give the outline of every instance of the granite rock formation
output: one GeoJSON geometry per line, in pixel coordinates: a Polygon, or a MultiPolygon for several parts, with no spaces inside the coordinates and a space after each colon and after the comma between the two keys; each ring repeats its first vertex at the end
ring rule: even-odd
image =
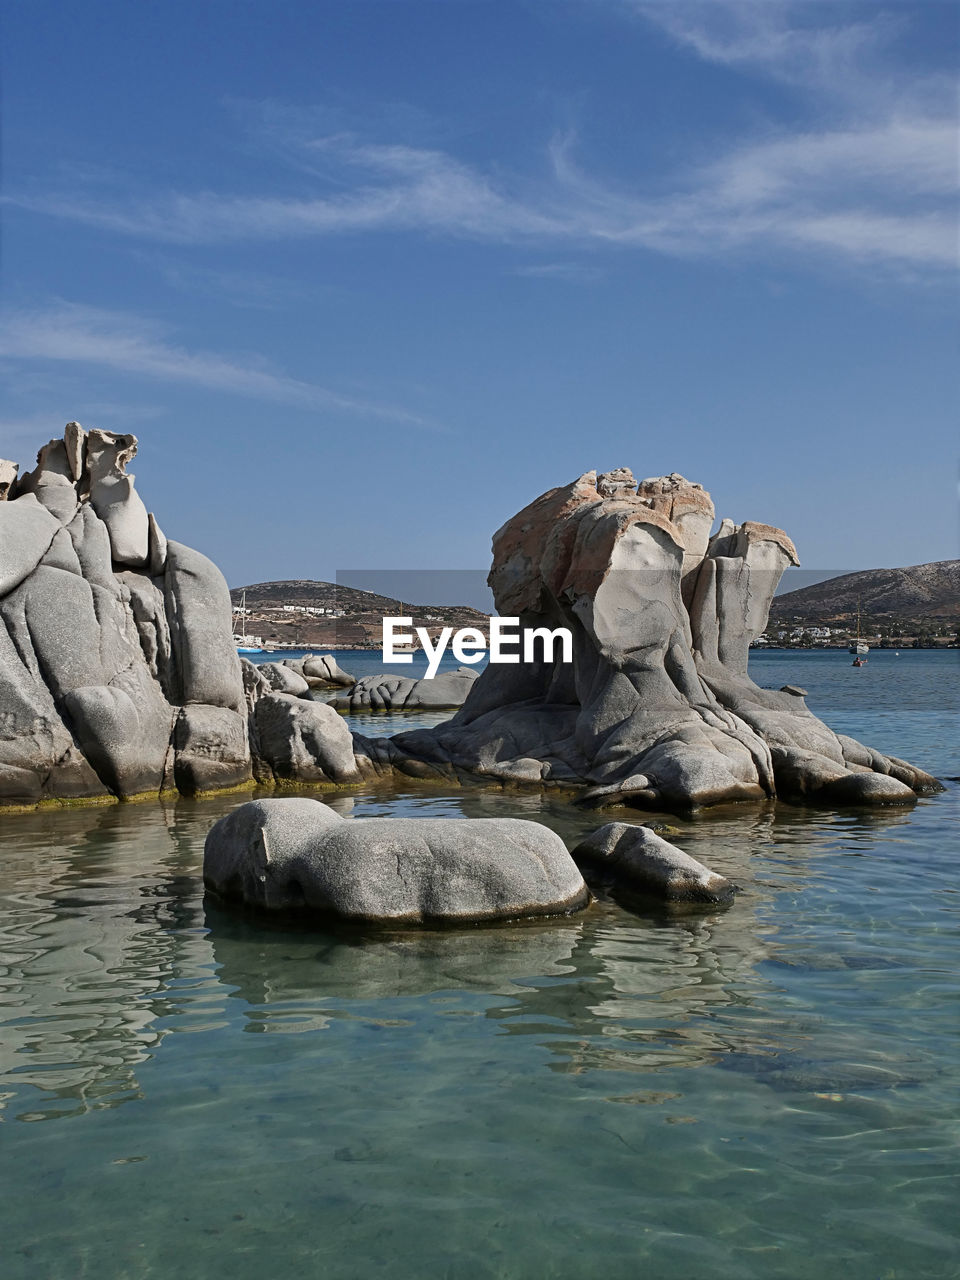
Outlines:
{"type": "Polygon", "coordinates": [[[652,896],[671,902],[726,904],[733,900],[736,890],[733,884],[672,844],[647,827],[616,822],[600,827],[572,850],[574,860],[591,880],[592,875],[637,894],[652,896]]]}
{"type": "Polygon", "coordinates": [[[296,697],[308,696],[310,691],[310,685],[297,669],[285,663],[268,662],[257,665],[260,677],[275,691],[290,694],[296,697]]]}
{"type": "Polygon", "coordinates": [[[350,692],[332,698],[331,705],[340,711],[454,709],[463,705],[479,673],[468,667],[461,667],[451,671],[444,672],[431,679],[417,679],[386,673],[372,675],[358,680],[350,692]]]}
{"type": "Polygon", "coordinates": [[[570,628],[574,660],[491,665],[478,677],[468,668],[426,682],[385,675],[357,682],[329,656],[253,666],[235,654],[230,596],[217,567],[197,552],[166,537],[139,497],[127,466],[137,452],[136,438],[68,424],[62,438],[43,445],[31,472],[0,460],[0,805],[149,794],[173,788],[190,793],[249,782],[351,784],[396,770],[412,776],[454,778],[471,775],[509,782],[576,788],[581,802],[679,810],[731,800],[810,799],[829,804],[903,804],[940,784],[920,770],[833,732],[807,710],[800,690],[760,689],[746,674],[749,643],[763,629],[778,579],[797,554],[785,533],[766,524],[723,522],[713,535],[714,509],[708,493],[676,474],[637,484],[627,468],[582,477],[535,500],[495,534],[491,583],[500,614],[519,617],[522,628],[570,628]],[[459,707],[446,724],[381,740],[353,735],[334,707],[311,699],[312,687],[353,686],[343,709],[459,707]]]}
{"type": "Polygon", "coordinates": [[[247,712],[247,725],[255,779],[262,784],[279,784],[299,782],[349,784],[361,781],[363,774],[354,753],[354,742],[348,725],[328,703],[313,700],[306,682],[291,669],[281,664],[254,664],[244,658],[240,662],[247,712]]]}
{"type": "Polygon", "coordinates": [[[17,478],[19,467],[17,463],[8,460],[0,459],[0,501],[6,501],[17,478]]]}
{"type": "Polygon", "coordinates": [[[126,467],[137,451],[136,437],[83,428],[70,422],[62,438],[40,448],[35,469],[16,478],[16,464],[0,463],[0,776],[0,803],[29,804],[109,796],[123,798],[175,788],[186,793],[241,784],[251,777],[243,685],[232,635],[230,599],[220,571],[200,553],[165,537],[139,497],[126,467]]]}
{"type": "Polygon", "coordinates": [[[515,819],[418,819],[396,818],[343,819],[319,801],[303,798],[248,801],[215,824],[207,836],[204,853],[204,884],[220,897],[265,909],[305,911],[351,921],[402,924],[464,923],[566,914],[588,905],[590,893],[561,839],[542,824],[515,819]]]}
{"type": "Polygon", "coordinates": [[[921,791],[940,789],[936,780],[917,768],[832,732],[792,693],[759,688],[746,673],[749,644],[765,627],[771,600],[785,566],[799,562],[788,535],[768,524],[723,522],[711,536],[715,511],[708,492],[677,474],[636,483],[628,468],[599,475],[593,471],[541,496],[506,523],[494,538],[490,583],[500,615],[519,616],[522,628],[570,628],[574,661],[489,665],[474,684],[464,705],[450,721],[434,729],[408,732],[362,746],[375,763],[422,776],[478,775],[508,781],[576,787],[587,804],[630,803],[641,807],[680,810],[735,800],[810,799],[829,804],[910,804],[921,791]]]}
{"type": "Polygon", "coordinates": [[[357,683],[356,678],[342,669],[332,655],[310,654],[301,659],[283,659],[282,664],[304,678],[310,688],[350,687],[357,683]]]}

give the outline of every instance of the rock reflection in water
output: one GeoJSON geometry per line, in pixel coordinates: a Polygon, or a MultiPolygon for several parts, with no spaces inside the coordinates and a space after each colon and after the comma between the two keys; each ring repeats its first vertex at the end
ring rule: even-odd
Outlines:
{"type": "MultiPolygon", "coordinates": [[[[4,909],[0,1092],[22,1120],[64,1117],[141,1098],[137,1068],[159,1052],[167,1034],[224,1027],[228,1002],[246,1002],[245,1031],[315,1031],[364,1012],[346,1005],[454,991],[474,993],[505,1035],[541,1035],[552,1071],[651,1070],[665,1064],[690,1066],[717,1059],[756,1065],[768,1052],[789,1050],[790,1018],[747,1020],[746,1031],[717,1017],[719,1009],[750,1005],[776,978],[757,975],[757,967],[777,959],[774,898],[816,872],[817,851],[836,831],[867,842],[878,828],[908,822],[908,815],[896,810],[834,815],[772,807],[719,811],[675,829],[674,840],[741,886],[743,892],[729,911],[629,914],[604,895],[586,914],[572,919],[449,932],[365,934],[349,930],[319,932],[245,918],[202,899],[202,843],[209,824],[240,801],[225,798],[22,815],[0,874],[4,909]]],[[[412,786],[405,790],[371,790],[331,800],[339,813],[487,816],[504,812],[545,822],[571,843],[595,825],[597,817],[548,796],[467,788],[453,794],[412,786]]]]}
{"type": "MultiPolygon", "coordinates": [[[[0,1076],[8,1100],[29,1085],[38,1090],[45,1103],[19,1113],[21,1119],[32,1120],[74,1115],[141,1097],[135,1068],[155,1053],[164,1034],[158,1020],[182,1009],[183,999],[178,990],[209,966],[208,948],[197,926],[195,833],[178,818],[174,805],[151,803],[132,808],[84,809],[30,814],[17,818],[17,844],[9,843],[1,874],[4,1028],[0,1041],[0,1076]]],[[[195,1006],[198,992],[184,992],[195,1006]]]]}

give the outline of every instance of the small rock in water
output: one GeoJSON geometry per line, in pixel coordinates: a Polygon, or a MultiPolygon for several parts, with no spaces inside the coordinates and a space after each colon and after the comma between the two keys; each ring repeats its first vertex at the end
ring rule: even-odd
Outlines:
{"type": "Polygon", "coordinates": [[[598,828],[571,852],[578,865],[596,866],[626,888],[655,895],[669,901],[729,903],[738,890],[732,883],[659,836],[651,828],[616,822],[598,828]]]}

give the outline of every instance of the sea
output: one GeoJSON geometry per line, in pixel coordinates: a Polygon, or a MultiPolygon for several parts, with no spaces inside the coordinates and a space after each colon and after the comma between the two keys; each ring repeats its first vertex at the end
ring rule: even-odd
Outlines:
{"type": "MultiPolygon", "coordinates": [[[[629,909],[607,897],[573,918],[475,929],[385,932],[282,925],[229,911],[203,895],[201,850],[208,827],[247,796],[180,799],[3,816],[0,876],[0,1144],[3,1280],[137,1280],[141,1278],[389,1280],[716,1280],[922,1280],[959,1275],[958,1206],[960,651],[874,651],[861,669],[842,651],[756,651],[750,671],[759,685],[805,687],[808,705],[834,728],[931,770],[947,788],[907,809],[842,810],[775,804],[725,807],[696,816],[585,813],[549,794],[407,782],[324,796],[343,816],[516,816],[547,824],[571,843],[609,817],[670,822],[673,841],[742,888],[729,909],[629,909]]],[[[370,713],[349,717],[366,735],[440,721],[439,714],[370,713]]],[[[336,653],[355,675],[378,670],[379,653],[336,653]]]]}

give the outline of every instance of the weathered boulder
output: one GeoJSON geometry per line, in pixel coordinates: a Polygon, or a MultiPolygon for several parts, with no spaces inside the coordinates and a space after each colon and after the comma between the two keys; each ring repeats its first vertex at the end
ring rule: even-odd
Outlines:
{"type": "Polygon", "coordinates": [[[64,439],[53,439],[38,451],[36,469],[20,476],[16,491],[19,497],[31,492],[38,502],[62,523],[67,523],[75,514],[78,503],[78,496],[64,439]]]}
{"type": "Polygon", "coordinates": [[[289,667],[303,677],[311,688],[336,687],[348,687],[356,683],[356,678],[342,669],[332,655],[321,655],[311,654],[301,659],[284,659],[283,665],[289,667]]]}
{"type": "Polygon", "coordinates": [[[149,563],[149,521],[145,507],[134,487],[134,476],[126,474],[126,465],[137,454],[137,437],[93,429],[87,436],[84,464],[88,473],[89,501],[94,510],[106,526],[110,537],[114,563],[128,567],[143,568],[149,563]]]}
{"type": "Polygon", "coordinates": [[[175,713],[155,685],[138,670],[111,685],[83,685],[65,692],[60,704],[77,744],[109,791],[118,796],[130,796],[163,790],[175,713]]]}
{"type": "Polygon", "coordinates": [[[31,492],[14,501],[7,500],[0,508],[0,599],[7,595],[21,584],[37,567],[49,549],[62,525],[37,500],[31,492]]]}
{"type": "Polygon", "coordinates": [[[0,803],[34,804],[46,797],[64,799],[100,794],[104,785],[75,742],[50,691],[41,678],[32,648],[27,648],[22,634],[18,637],[24,651],[19,649],[4,618],[0,628],[0,803]]]}
{"type": "Polygon", "coordinates": [[[0,501],[6,501],[10,495],[18,475],[19,465],[12,461],[0,458],[0,501]]]}
{"type": "Polygon", "coordinates": [[[34,804],[43,800],[156,793],[175,785],[188,792],[240,784],[252,777],[243,683],[233,643],[229,594],[220,572],[204,556],[174,542],[168,545],[155,520],[147,514],[124,467],[136,451],[136,438],[95,431],[87,435],[77,423],[68,423],[62,440],[52,441],[39,450],[36,469],[22,476],[0,507],[0,803],[34,804]]]}
{"type": "Polygon", "coordinates": [[[296,669],[286,663],[279,663],[270,662],[259,664],[259,670],[262,677],[274,691],[299,696],[309,695],[310,685],[296,669]]]}
{"type": "Polygon", "coordinates": [[[272,691],[269,683],[261,673],[261,665],[252,663],[248,658],[240,656],[241,677],[244,694],[245,703],[248,714],[252,714],[256,704],[259,699],[272,691]]]}
{"type": "Polygon", "coordinates": [[[443,778],[471,774],[512,783],[576,788],[581,802],[673,809],[778,796],[835,804],[906,804],[939,785],[928,773],[833,732],[808,710],[796,689],[762,690],[747,675],[748,647],[763,628],[780,573],[797,558],[788,536],[767,524],[723,522],[711,538],[713,507],[707,492],[677,474],[636,483],[629,469],[584,476],[537,499],[495,534],[491,583],[500,615],[518,616],[524,629],[568,628],[573,640],[573,660],[491,665],[479,676],[467,667],[429,681],[382,675],[357,682],[327,654],[255,668],[237,659],[228,589],[217,568],[200,553],[166,538],[139,498],[126,466],[136,453],[136,438],[68,424],[63,437],[40,448],[35,469],[17,478],[14,463],[0,468],[5,497],[0,504],[0,801],[30,804],[44,799],[157,792],[173,784],[188,792],[258,780],[350,784],[371,773],[443,778]],[[446,724],[385,739],[353,737],[334,709],[306,696],[317,685],[355,686],[334,704],[342,710],[460,708],[446,724]]]}
{"type": "Polygon", "coordinates": [[[231,601],[225,580],[213,562],[200,553],[177,542],[168,541],[164,585],[172,648],[180,680],[178,701],[203,703],[241,710],[243,703],[239,659],[233,639],[231,601]]]}
{"type": "Polygon", "coordinates": [[[358,680],[348,694],[338,695],[330,704],[342,711],[452,709],[462,706],[480,673],[468,667],[460,667],[453,671],[444,672],[431,679],[415,679],[387,673],[379,673],[358,680]]]}
{"type": "Polygon", "coordinates": [[[558,915],[578,910],[590,901],[586,885],[560,838],[541,824],[514,819],[409,819],[401,818],[341,819],[326,806],[312,799],[257,800],[243,805],[213,825],[204,848],[204,884],[223,898],[258,907],[330,914],[349,921],[400,924],[467,923],[510,918],[558,915]]]}
{"type": "Polygon", "coordinates": [[[778,795],[827,803],[903,804],[940,785],[923,771],[836,735],[789,692],[760,689],[746,673],[749,646],[766,624],[770,603],[785,566],[798,561],[788,535],[766,524],[724,522],[710,538],[714,510],[708,493],[676,474],[635,484],[627,467],[598,476],[594,471],[539,497],[495,534],[490,581],[499,615],[517,617],[525,630],[567,628],[572,636],[572,662],[544,660],[485,668],[457,715],[437,728],[407,732],[364,745],[373,762],[412,774],[475,774],[510,781],[577,787],[588,802],[680,810],[735,800],[764,800],[778,795]]]}
{"type": "Polygon", "coordinates": [[[175,753],[174,782],[177,790],[184,794],[195,794],[211,790],[231,788],[248,777],[250,766],[250,747],[248,739],[246,716],[228,708],[207,705],[190,704],[180,707],[174,739],[175,753]]]}
{"type": "Polygon", "coordinates": [[[590,876],[591,872],[633,892],[650,895],[673,902],[729,903],[737,890],[733,884],[658,835],[651,828],[615,822],[599,828],[572,850],[574,861],[590,876]]]}
{"type": "Polygon", "coordinates": [[[303,699],[291,694],[271,692],[261,694],[255,701],[252,713],[252,744],[257,763],[256,776],[261,779],[346,784],[358,782],[361,778],[354,752],[353,738],[344,720],[328,704],[303,699]]]}

